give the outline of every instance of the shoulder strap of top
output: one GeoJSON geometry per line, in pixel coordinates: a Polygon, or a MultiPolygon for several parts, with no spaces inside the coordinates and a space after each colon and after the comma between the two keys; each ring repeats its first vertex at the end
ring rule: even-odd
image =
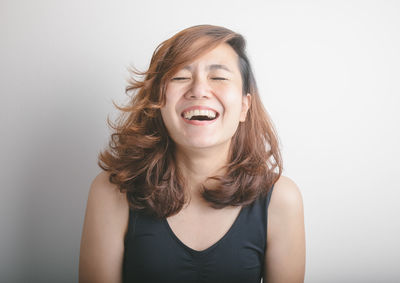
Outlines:
{"type": "Polygon", "coordinates": [[[129,237],[133,237],[135,233],[136,223],[136,221],[138,217],[139,212],[138,211],[134,212],[132,208],[129,208],[129,215],[127,231],[125,237],[124,241],[126,244],[126,242],[129,237]]]}
{"type": "Polygon", "coordinates": [[[272,193],[274,187],[274,183],[271,188],[267,194],[267,208],[268,208],[270,201],[272,193]]]}
{"type": "Polygon", "coordinates": [[[266,228],[266,232],[268,228],[268,209],[270,201],[274,186],[274,183],[271,188],[268,192],[266,198],[266,209],[265,207],[266,213],[265,212],[266,217],[265,224],[266,228]]]}

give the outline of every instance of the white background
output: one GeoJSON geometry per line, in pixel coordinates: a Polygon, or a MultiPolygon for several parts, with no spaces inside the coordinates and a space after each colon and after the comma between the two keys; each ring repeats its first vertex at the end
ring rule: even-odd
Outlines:
{"type": "Polygon", "coordinates": [[[1,0],[0,5],[0,128],[1,184],[0,213],[0,282],[77,282],[80,238],[89,187],[92,180],[100,170],[96,165],[98,152],[106,145],[110,133],[106,123],[107,115],[115,116],[112,100],[119,102],[127,100],[124,91],[128,75],[127,67],[131,64],[143,70],[148,66],[152,53],[158,44],[182,29],[197,24],[221,25],[243,34],[248,42],[248,51],[264,103],[276,126],[281,141],[286,175],[297,183],[303,194],[307,243],[306,282],[400,282],[400,223],[399,192],[400,98],[400,1],[337,1],[131,1],[55,1],[1,0]]]}

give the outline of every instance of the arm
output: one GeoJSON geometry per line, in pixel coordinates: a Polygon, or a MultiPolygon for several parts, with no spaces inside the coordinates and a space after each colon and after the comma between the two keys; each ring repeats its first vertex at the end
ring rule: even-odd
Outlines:
{"type": "Polygon", "coordinates": [[[265,259],[265,283],[297,283],[304,282],[305,268],[305,242],[304,217],[302,197],[298,187],[292,180],[282,175],[279,180],[275,183],[268,210],[267,249],[265,259]]]}
{"type": "Polygon", "coordinates": [[[86,212],[82,233],[79,264],[79,282],[84,283],[117,282],[122,282],[122,270],[124,247],[124,238],[127,227],[129,215],[129,207],[124,194],[120,193],[116,186],[109,183],[107,172],[101,172],[94,180],[90,189],[87,203],[86,212]]]}

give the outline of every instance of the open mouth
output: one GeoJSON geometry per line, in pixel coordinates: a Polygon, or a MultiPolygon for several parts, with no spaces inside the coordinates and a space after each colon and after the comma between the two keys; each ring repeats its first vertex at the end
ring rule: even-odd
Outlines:
{"type": "Polygon", "coordinates": [[[192,120],[201,121],[211,121],[216,119],[219,117],[219,113],[209,109],[205,110],[201,109],[202,110],[197,109],[196,110],[192,110],[183,112],[181,115],[184,119],[194,121],[192,120]]]}

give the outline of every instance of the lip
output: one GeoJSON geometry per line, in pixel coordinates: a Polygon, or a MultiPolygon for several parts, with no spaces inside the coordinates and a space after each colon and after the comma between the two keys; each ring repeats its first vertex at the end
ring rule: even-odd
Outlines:
{"type": "Polygon", "coordinates": [[[211,107],[198,105],[199,106],[192,106],[184,109],[181,113],[181,118],[187,123],[192,125],[201,126],[208,125],[214,123],[219,117],[220,116],[219,112],[212,108],[211,107]],[[215,112],[216,114],[216,118],[212,120],[201,120],[203,121],[195,120],[188,120],[184,118],[183,113],[192,110],[210,110],[215,112]]]}

